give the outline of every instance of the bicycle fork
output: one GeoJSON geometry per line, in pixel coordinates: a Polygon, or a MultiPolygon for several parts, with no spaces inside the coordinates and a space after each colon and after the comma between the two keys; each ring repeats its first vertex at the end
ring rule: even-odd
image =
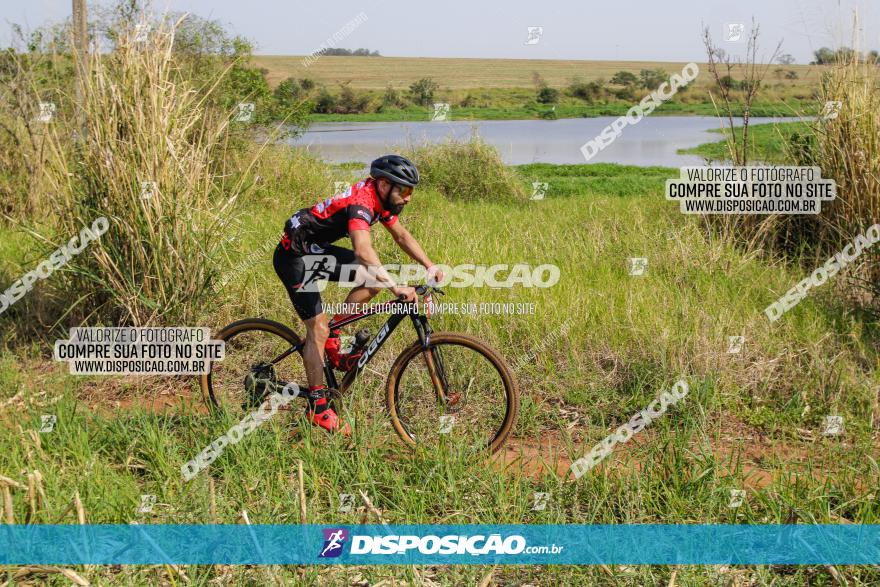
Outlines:
{"type": "Polygon", "coordinates": [[[423,349],[422,353],[434,388],[437,395],[438,402],[448,408],[457,405],[461,398],[461,393],[449,393],[449,387],[441,352],[439,348],[430,348],[430,341],[431,329],[426,316],[412,316],[413,323],[423,349]]]}

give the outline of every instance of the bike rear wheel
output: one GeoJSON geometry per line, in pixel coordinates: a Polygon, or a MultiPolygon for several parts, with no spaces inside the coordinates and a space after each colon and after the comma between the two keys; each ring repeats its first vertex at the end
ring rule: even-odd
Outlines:
{"type": "Polygon", "coordinates": [[[203,396],[210,407],[228,409],[234,412],[243,412],[257,407],[273,392],[280,392],[286,383],[296,383],[300,388],[300,393],[304,393],[306,379],[301,350],[291,352],[291,347],[299,344],[301,340],[298,335],[285,325],[267,319],[249,318],[228,325],[215,335],[215,339],[225,341],[225,355],[222,361],[211,363],[207,374],[201,375],[200,382],[203,396]]]}
{"type": "Polygon", "coordinates": [[[475,450],[489,450],[492,454],[501,448],[515,425],[519,404],[519,393],[511,371],[499,353],[483,342],[467,334],[448,332],[431,333],[427,350],[417,341],[403,351],[392,366],[386,385],[386,400],[393,427],[403,441],[412,446],[418,445],[430,449],[445,442],[475,450]]]}

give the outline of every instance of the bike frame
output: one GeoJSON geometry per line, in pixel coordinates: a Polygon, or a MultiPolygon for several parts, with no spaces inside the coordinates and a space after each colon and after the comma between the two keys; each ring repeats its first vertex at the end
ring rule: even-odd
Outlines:
{"type": "MultiPolygon", "coordinates": [[[[417,303],[395,300],[374,307],[365,312],[353,315],[338,321],[334,320],[328,325],[331,330],[340,328],[376,314],[391,313],[386,322],[364,348],[363,354],[355,367],[345,373],[340,384],[329,360],[325,356],[324,369],[328,387],[337,389],[343,394],[351,385],[397,327],[408,315],[411,319],[422,348],[427,350],[430,343],[431,330],[427,316],[418,312],[417,303]]],[[[434,364],[433,357],[428,352],[429,369],[439,396],[444,396],[445,385],[441,385],[442,375],[437,374],[438,366],[434,364]]],[[[304,341],[292,346],[270,362],[273,366],[288,356],[301,350],[304,346],[304,341]]]]}

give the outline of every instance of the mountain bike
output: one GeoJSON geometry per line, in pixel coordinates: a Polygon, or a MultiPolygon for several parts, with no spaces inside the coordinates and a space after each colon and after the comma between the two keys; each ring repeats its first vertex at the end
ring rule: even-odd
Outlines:
{"type": "MultiPolygon", "coordinates": [[[[434,293],[444,294],[439,288],[420,284],[415,291],[423,301],[424,312],[419,310],[418,303],[395,300],[372,306],[367,311],[329,322],[330,329],[343,328],[370,316],[387,313],[390,317],[371,340],[365,329],[358,333],[355,346],[363,349],[362,357],[338,381],[330,361],[325,358],[324,373],[332,402],[337,410],[355,380],[367,367],[400,323],[409,317],[417,338],[394,359],[384,386],[386,405],[394,431],[408,445],[430,447],[445,441],[455,442],[472,449],[499,451],[514,427],[519,407],[519,393],[512,372],[500,354],[486,343],[468,334],[453,332],[434,332],[429,324],[434,293]]],[[[225,326],[214,338],[225,341],[225,355],[222,361],[213,362],[200,380],[203,394],[210,407],[247,410],[259,406],[272,391],[292,382],[298,385],[304,397],[307,387],[303,357],[304,340],[290,328],[278,322],[261,318],[247,318],[225,326]]]]}

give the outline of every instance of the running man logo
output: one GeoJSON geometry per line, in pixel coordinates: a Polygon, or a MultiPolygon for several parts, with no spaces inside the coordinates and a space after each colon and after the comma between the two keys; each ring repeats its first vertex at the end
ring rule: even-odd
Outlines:
{"type": "Polygon", "coordinates": [[[302,291],[323,291],[327,284],[326,279],[332,276],[333,272],[336,267],[336,258],[331,255],[304,255],[302,258],[306,268],[303,282],[301,288],[302,291]]]}
{"type": "Polygon", "coordinates": [[[323,529],[324,541],[322,550],[318,558],[334,558],[340,556],[343,551],[343,547],[349,536],[348,530],[344,529],[333,528],[329,529],[323,529]]]}

